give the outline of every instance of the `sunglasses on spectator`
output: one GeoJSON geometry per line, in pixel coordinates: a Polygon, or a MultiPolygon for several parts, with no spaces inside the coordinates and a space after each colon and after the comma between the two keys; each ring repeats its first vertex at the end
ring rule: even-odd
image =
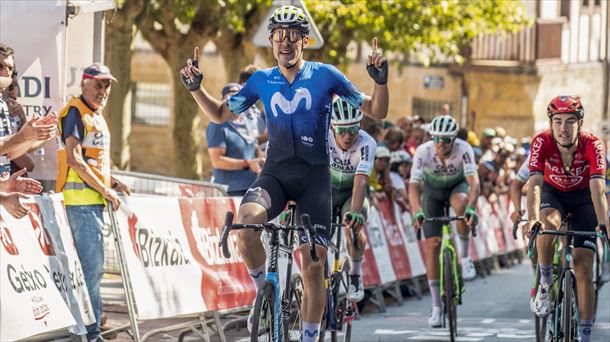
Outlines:
{"type": "Polygon", "coordinates": [[[432,138],[435,144],[437,144],[440,142],[444,142],[442,143],[448,144],[452,142],[453,141],[453,137],[437,136],[432,137],[432,138]]]}
{"type": "Polygon", "coordinates": [[[271,33],[271,39],[276,42],[283,42],[286,38],[287,36],[289,43],[293,43],[297,42],[303,38],[303,35],[299,32],[295,30],[277,29],[271,33]]]}
{"type": "Polygon", "coordinates": [[[334,130],[337,134],[342,135],[346,133],[348,133],[350,135],[354,135],[358,133],[360,128],[359,125],[353,125],[349,126],[334,126],[334,130]]]}

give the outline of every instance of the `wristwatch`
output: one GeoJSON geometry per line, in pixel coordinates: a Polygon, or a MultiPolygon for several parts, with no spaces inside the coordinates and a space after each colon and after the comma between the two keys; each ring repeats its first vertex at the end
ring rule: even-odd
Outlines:
{"type": "Polygon", "coordinates": [[[244,170],[246,170],[250,168],[249,163],[249,161],[245,159],[242,162],[242,166],[244,170]]]}

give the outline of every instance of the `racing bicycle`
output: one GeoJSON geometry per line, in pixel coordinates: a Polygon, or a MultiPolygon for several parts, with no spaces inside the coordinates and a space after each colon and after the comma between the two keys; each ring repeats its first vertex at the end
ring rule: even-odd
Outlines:
{"type": "MultiPolygon", "coordinates": [[[[466,220],[466,216],[449,216],[449,202],[444,202],[444,216],[440,217],[433,217],[425,218],[422,222],[436,222],[442,224],[442,239],[439,256],[440,262],[440,291],[443,307],[442,306],[443,314],[442,327],[446,327],[448,320],[450,335],[450,341],[454,342],[457,337],[457,305],[462,305],[462,295],[464,291],[463,280],[461,274],[461,269],[457,261],[457,253],[451,237],[452,229],[450,223],[454,221],[466,220]]],[[[476,227],[472,224],[469,228],[473,236],[476,236],[476,227]]],[[[417,239],[421,240],[421,232],[423,228],[417,230],[417,239]]]]}
{"type": "Polygon", "coordinates": [[[301,341],[301,307],[304,289],[301,274],[292,274],[292,268],[294,257],[294,242],[297,237],[295,232],[303,232],[309,248],[309,253],[314,263],[319,260],[314,243],[315,231],[307,214],[300,215],[302,225],[295,224],[295,205],[289,205],[290,217],[289,224],[283,225],[274,223],[254,224],[233,224],[233,212],[227,212],[219,243],[225,258],[230,258],[230,253],[227,243],[228,236],[231,230],[251,229],[255,231],[264,231],[270,234],[270,246],[265,283],[257,292],[254,307],[253,319],[250,338],[252,342],[262,341],[269,342],[301,341]],[[285,253],[287,257],[287,266],[284,279],[285,283],[284,291],[280,293],[280,279],[278,269],[278,257],[280,252],[285,253]]]}

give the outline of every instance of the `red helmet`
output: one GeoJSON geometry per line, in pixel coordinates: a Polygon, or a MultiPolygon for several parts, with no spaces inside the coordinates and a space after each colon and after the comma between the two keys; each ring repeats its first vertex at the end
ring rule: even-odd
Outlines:
{"type": "Polygon", "coordinates": [[[550,102],[547,108],[547,114],[549,118],[556,114],[575,114],[581,120],[584,116],[584,111],[583,107],[579,98],[572,96],[557,96],[550,102]]]}

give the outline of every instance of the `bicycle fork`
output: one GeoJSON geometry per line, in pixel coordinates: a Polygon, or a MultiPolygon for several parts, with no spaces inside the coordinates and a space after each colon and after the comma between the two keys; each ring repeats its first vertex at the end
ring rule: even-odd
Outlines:
{"type": "MultiPolygon", "coordinates": [[[[444,255],[445,251],[449,250],[452,256],[451,258],[453,274],[453,279],[455,286],[456,290],[454,294],[459,298],[460,298],[464,288],[460,285],[459,278],[457,263],[457,255],[455,249],[451,243],[451,238],[450,231],[447,230],[451,228],[443,227],[443,241],[442,243],[439,257],[440,261],[440,283],[443,285],[445,281],[444,276],[444,262],[445,264],[444,255]]],[[[445,287],[441,285],[440,292],[441,296],[445,296],[445,287]]],[[[450,299],[455,301],[455,298],[450,299]]]]}
{"type": "Polygon", "coordinates": [[[282,305],[281,304],[279,276],[277,272],[277,266],[279,246],[277,231],[273,231],[270,246],[269,268],[267,273],[266,280],[272,283],[274,288],[274,300],[273,305],[275,314],[273,318],[274,320],[273,324],[274,334],[274,342],[279,342],[282,340],[281,323],[284,313],[281,309],[282,305]]]}

